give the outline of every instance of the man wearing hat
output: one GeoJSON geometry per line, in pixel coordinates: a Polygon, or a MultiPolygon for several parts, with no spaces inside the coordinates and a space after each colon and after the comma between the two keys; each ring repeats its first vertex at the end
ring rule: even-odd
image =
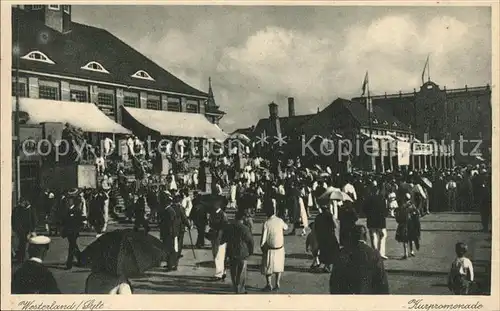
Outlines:
{"type": "Polygon", "coordinates": [[[29,260],[23,263],[19,269],[13,275],[11,283],[11,288],[12,294],[61,294],[54,277],[48,268],[43,265],[43,260],[49,247],[50,238],[43,236],[37,236],[30,239],[28,249],[29,260]]]}
{"type": "Polygon", "coordinates": [[[80,251],[77,244],[77,240],[79,236],[80,231],[83,225],[84,217],[81,208],[77,203],[78,189],[73,189],[68,192],[65,206],[62,212],[62,229],[61,236],[68,239],[69,246],[68,251],[68,255],[66,265],[67,270],[71,269],[73,265],[73,260],[76,256],[76,258],[79,263],[80,251]]]}
{"type": "Polygon", "coordinates": [[[37,223],[36,211],[26,199],[22,199],[18,206],[13,210],[12,217],[12,228],[18,239],[18,245],[17,250],[15,256],[18,262],[24,262],[26,251],[26,245],[27,245],[29,236],[33,235],[36,229],[37,223]]]}
{"type": "Polygon", "coordinates": [[[378,252],[367,244],[367,229],[361,225],[356,225],[351,235],[351,239],[347,246],[341,250],[334,263],[330,279],[330,294],[389,294],[389,289],[387,275],[384,267],[384,263],[378,252]]]}

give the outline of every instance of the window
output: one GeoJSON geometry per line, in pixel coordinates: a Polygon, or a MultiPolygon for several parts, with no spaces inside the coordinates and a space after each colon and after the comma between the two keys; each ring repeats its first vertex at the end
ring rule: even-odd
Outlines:
{"type": "Polygon", "coordinates": [[[398,126],[397,122],[394,121],[392,124],[392,126],[397,127],[398,126]]]}
{"type": "Polygon", "coordinates": [[[64,12],[69,14],[70,12],[70,7],[72,6],[68,5],[63,5],[63,10],[64,12]]]}
{"type": "Polygon", "coordinates": [[[372,122],[374,124],[378,124],[378,120],[377,119],[373,119],[372,122]]]}
{"type": "Polygon", "coordinates": [[[186,102],[186,112],[191,113],[198,113],[198,101],[196,100],[189,100],[189,98],[186,102]]]}
{"type": "Polygon", "coordinates": [[[186,112],[191,113],[198,113],[198,109],[197,105],[193,104],[187,104],[186,107],[186,112]]]}
{"type": "Polygon", "coordinates": [[[105,73],[109,73],[102,65],[94,61],[88,63],[84,66],[80,68],[82,69],[99,72],[105,73]]]}
{"type": "Polygon", "coordinates": [[[177,98],[170,97],[166,100],[168,100],[167,109],[168,111],[172,111],[179,112],[181,111],[181,107],[180,100],[181,99],[177,98]]]}
{"type": "Polygon", "coordinates": [[[114,91],[112,90],[106,89],[102,89],[100,88],[98,92],[98,100],[97,104],[98,108],[102,111],[108,116],[112,118],[114,118],[115,113],[114,104],[114,91]]]}
{"type": "Polygon", "coordinates": [[[148,95],[146,104],[146,108],[148,109],[155,110],[159,110],[161,109],[161,105],[160,96],[150,95],[148,95]]]}
{"type": "Polygon", "coordinates": [[[39,10],[43,9],[43,5],[31,5],[31,9],[34,10],[39,10]]]}
{"type": "Polygon", "coordinates": [[[71,101],[80,102],[89,102],[89,90],[88,86],[82,85],[80,85],[70,84],[69,89],[70,87],[70,99],[71,101]]]}
{"type": "Polygon", "coordinates": [[[49,5],[49,9],[59,11],[60,9],[60,5],[49,5]]]}
{"type": "Polygon", "coordinates": [[[154,80],[148,73],[143,70],[140,70],[138,71],[132,75],[132,77],[141,79],[150,80],[154,81],[154,80]]]}
{"type": "Polygon", "coordinates": [[[57,82],[39,80],[39,98],[42,99],[46,99],[59,100],[60,98],[60,92],[59,83],[57,82]]]}
{"type": "Polygon", "coordinates": [[[459,122],[459,116],[457,115],[455,115],[454,120],[455,122],[459,122]]]}
{"type": "Polygon", "coordinates": [[[19,87],[19,96],[22,97],[28,97],[28,93],[27,80],[26,78],[19,78],[19,83],[20,84],[16,83],[16,79],[15,76],[12,80],[12,96],[16,96],[17,92],[17,88],[19,87]]]}
{"type": "Polygon", "coordinates": [[[386,125],[387,127],[388,123],[387,121],[383,121],[383,125],[386,125]]]}
{"type": "Polygon", "coordinates": [[[20,58],[24,59],[42,62],[53,64],[55,63],[50,59],[43,53],[39,51],[33,51],[20,58]]]}
{"type": "Polygon", "coordinates": [[[130,107],[135,108],[139,107],[139,98],[137,93],[125,92],[124,93],[124,106],[126,107],[130,107]]]}

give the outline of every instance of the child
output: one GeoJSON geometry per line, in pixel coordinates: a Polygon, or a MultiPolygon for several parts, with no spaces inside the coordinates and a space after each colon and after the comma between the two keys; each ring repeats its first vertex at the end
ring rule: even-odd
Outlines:
{"type": "Polygon", "coordinates": [[[395,216],[395,211],[398,207],[397,197],[395,192],[391,192],[388,196],[388,208],[390,216],[394,218],[395,216]]]}
{"type": "Polygon", "coordinates": [[[456,295],[468,295],[471,284],[474,280],[474,276],[473,265],[470,259],[464,256],[467,252],[468,248],[466,244],[462,242],[458,242],[455,247],[455,250],[457,257],[452,263],[450,273],[448,279],[448,288],[456,295]]]}
{"type": "Polygon", "coordinates": [[[310,268],[312,269],[316,268],[320,266],[319,257],[319,248],[316,237],[314,231],[314,222],[313,222],[308,225],[311,230],[306,239],[306,252],[312,251],[311,252],[313,256],[313,260],[312,264],[310,268]]]}

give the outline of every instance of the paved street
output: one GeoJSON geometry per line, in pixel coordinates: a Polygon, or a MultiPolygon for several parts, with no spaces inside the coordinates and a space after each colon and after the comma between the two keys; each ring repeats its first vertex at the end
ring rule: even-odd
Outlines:
{"type": "MultiPolygon", "coordinates": [[[[469,257],[474,263],[477,276],[482,291],[488,290],[489,282],[486,277],[490,266],[491,250],[491,235],[481,232],[480,218],[478,214],[442,213],[427,216],[422,219],[422,247],[416,257],[406,260],[399,260],[402,254],[402,247],[394,240],[396,224],[393,219],[388,220],[387,254],[389,258],[385,263],[389,275],[390,291],[395,294],[449,294],[446,284],[446,278],[451,262],[454,258],[454,246],[457,241],[465,241],[469,247],[469,257]]],[[[166,273],[159,269],[152,270],[142,278],[132,280],[135,293],[146,294],[184,293],[231,294],[229,274],[225,283],[208,281],[213,274],[212,257],[208,244],[206,249],[195,250],[196,260],[190,248],[189,234],[186,234],[184,256],[181,260],[178,271],[166,273]]],[[[328,294],[328,274],[310,272],[311,256],[305,253],[305,236],[286,237],[286,271],[283,278],[280,293],[287,294],[328,294]]],[[[67,252],[67,241],[55,236],[52,243],[46,262],[51,268],[63,293],[74,294],[83,293],[85,280],[88,275],[88,269],[76,268],[70,271],[64,271],[64,264],[67,252]]],[[[265,284],[264,277],[259,273],[260,257],[259,241],[263,217],[258,216],[253,232],[256,243],[256,254],[250,258],[247,284],[249,294],[260,294],[265,284]]],[[[95,236],[84,232],[78,243],[81,249],[93,241],[95,236]]],[[[132,225],[115,224],[110,228],[124,228],[132,225]]],[[[152,234],[158,237],[158,231],[154,230],[152,234]]],[[[197,232],[192,230],[194,240],[197,232]]]]}

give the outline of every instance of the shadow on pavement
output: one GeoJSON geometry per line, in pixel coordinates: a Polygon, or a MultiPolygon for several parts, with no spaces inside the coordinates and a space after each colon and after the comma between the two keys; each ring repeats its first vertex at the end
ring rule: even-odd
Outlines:
{"type": "Polygon", "coordinates": [[[304,253],[297,253],[293,254],[286,254],[285,258],[300,259],[310,260],[312,259],[312,255],[304,253]]]}

